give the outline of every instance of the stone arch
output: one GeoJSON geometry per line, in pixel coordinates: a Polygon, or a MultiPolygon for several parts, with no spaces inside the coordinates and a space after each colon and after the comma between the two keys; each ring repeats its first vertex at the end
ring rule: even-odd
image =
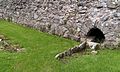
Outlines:
{"type": "Polygon", "coordinates": [[[92,42],[103,43],[105,41],[105,37],[103,32],[98,28],[96,27],[94,27],[90,29],[87,33],[86,37],[88,38],[92,38],[91,42],[92,40],[92,42]]]}

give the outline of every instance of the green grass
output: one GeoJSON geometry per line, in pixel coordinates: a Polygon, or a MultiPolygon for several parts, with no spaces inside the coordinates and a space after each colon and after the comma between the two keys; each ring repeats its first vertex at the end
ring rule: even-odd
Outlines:
{"type": "Polygon", "coordinates": [[[40,32],[34,29],[32,29],[20,26],[16,24],[2,20],[0,20],[0,34],[2,34],[6,36],[10,39],[13,44],[18,43],[26,49],[26,51],[21,53],[12,53],[0,51],[0,72],[120,72],[120,51],[118,50],[103,50],[97,55],[81,55],[79,54],[69,58],[63,61],[59,61],[53,58],[58,53],[63,51],[78,44],[77,42],[66,39],[59,37],[40,32]]]}

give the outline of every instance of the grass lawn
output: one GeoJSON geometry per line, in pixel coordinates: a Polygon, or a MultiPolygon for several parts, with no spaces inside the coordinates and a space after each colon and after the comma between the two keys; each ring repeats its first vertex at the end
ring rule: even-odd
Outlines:
{"type": "Polygon", "coordinates": [[[13,44],[18,43],[26,49],[26,51],[21,53],[12,53],[0,51],[0,72],[120,72],[120,51],[118,50],[104,50],[100,51],[98,55],[82,55],[78,54],[63,61],[59,61],[53,58],[58,53],[63,51],[78,44],[77,42],[66,39],[59,37],[40,32],[36,30],[20,26],[13,23],[8,22],[3,20],[0,20],[0,34],[2,34],[6,36],[10,39],[13,44]]]}

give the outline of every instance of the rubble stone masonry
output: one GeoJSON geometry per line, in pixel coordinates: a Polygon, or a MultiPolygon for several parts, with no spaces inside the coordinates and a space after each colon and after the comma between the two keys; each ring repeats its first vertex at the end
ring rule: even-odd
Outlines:
{"type": "Polygon", "coordinates": [[[105,43],[105,44],[112,45],[116,45],[119,43],[120,39],[120,0],[0,0],[0,18],[1,18],[24,25],[30,27],[35,28],[41,31],[46,32],[67,38],[69,38],[77,41],[81,41],[82,39],[89,30],[91,28],[95,25],[96,26],[104,33],[106,38],[105,43]]]}

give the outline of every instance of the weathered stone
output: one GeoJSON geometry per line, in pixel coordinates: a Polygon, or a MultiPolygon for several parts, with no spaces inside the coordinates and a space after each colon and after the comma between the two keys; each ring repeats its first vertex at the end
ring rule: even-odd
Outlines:
{"type": "Polygon", "coordinates": [[[62,59],[64,56],[64,54],[62,53],[60,53],[56,55],[55,58],[58,59],[62,59]]]}
{"type": "MultiPolygon", "coordinates": [[[[0,50],[9,51],[9,52],[22,52],[23,51],[23,49],[21,49],[21,47],[19,45],[13,45],[9,43],[7,40],[4,40],[8,38],[5,38],[3,39],[4,36],[3,35],[0,35],[1,38],[0,38],[0,50]]],[[[24,49],[25,50],[25,49],[24,49]]]]}
{"type": "Polygon", "coordinates": [[[117,8],[117,2],[116,4],[115,0],[111,1],[113,0],[108,0],[107,3],[108,8],[113,9],[117,8]]]}
{"type": "Polygon", "coordinates": [[[83,11],[79,11],[79,14],[85,14],[86,12],[86,10],[81,10],[83,11]]]}
{"type": "Polygon", "coordinates": [[[65,38],[69,38],[69,31],[66,31],[63,36],[65,38]]]}
{"type": "Polygon", "coordinates": [[[86,49],[86,42],[84,42],[78,46],[76,46],[65,51],[60,53],[55,56],[56,59],[63,59],[65,57],[73,55],[72,54],[80,52],[86,49]]]}
{"type": "MultiPolygon", "coordinates": [[[[111,41],[116,41],[118,37],[118,34],[120,27],[118,27],[118,26],[120,22],[120,15],[119,17],[120,9],[120,1],[118,0],[78,0],[57,0],[53,1],[45,0],[3,0],[1,1],[0,2],[0,18],[4,18],[4,19],[12,21],[25,26],[36,28],[44,32],[47,32],[52,34],[56,34],[60,36],[62,36],[66,38],[70,38],[70,39],[79,41],[80,39],[84,38],[89,29],[93,27],[94,25],[98,27],[104,33],[108,33],[104,36],[106,36],[106,41],[110,41],[109,40],[109,38],[114,40],[111,41]],[[114,39],[112,35],[109,36],[109,33],[106,32],[110,32],[114,35],[114,39]],[[94,22],[98,21],[97,22],[97,23],[94,22]],[[79,26],[79,30],[78,28],[79,26]],[[110,28],[112,29],[109,29],[110,28]]],[[[118,42],[119,41],[115,42],[118,43],[118,42]]],[[[108,43],[110,42],[106,42],[108,43]]]]}
{"type": "Polygon", "coordinates": [[[116,17],[120,17],[120,13],[114,13],[115,18],[116,17]]]}
{"type": "Polygon", "coordinates": [[[99,8],[103,8],[103,6],[99,1],[96,7],[99,8]]]}
{"type": "Polygon", "coordinates": [[[34,13],[34,19],[37,19],[38,17],[38,15],[34,13]]]}
{"type": "Polygon", "coordinates": [[[107,21],[109,18],[109,16],[105,16],[101,18],[103,22],[107,21]]]}

